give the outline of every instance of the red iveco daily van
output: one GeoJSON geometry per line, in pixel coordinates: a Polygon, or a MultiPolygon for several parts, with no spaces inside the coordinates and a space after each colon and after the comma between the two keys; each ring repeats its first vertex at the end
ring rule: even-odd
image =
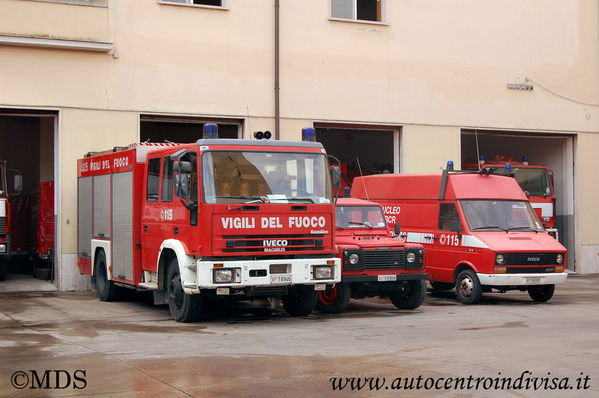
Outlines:
{"type": "Polygon", "coordinates": [[[433,289],[448,290],[455,286],[458,298],[462,303],[469,304],[479,301],[483,292],[489,292],[493,289],[503,292],[516,289],[527,290],[532,300],[543,302],[551,299],[556,284],[566,281],[566,248],[546,233],[525,195],[515,179],[507,177],[478,172],[444,171],[440,175],[399,175],[393,174],[359,177],[354,180],[350,196],[357,198],[367,198],[382,205],[390,230],[400,231],[400,237],[410,242],[423,244],[426,252],[426,269],[433,289]]]}

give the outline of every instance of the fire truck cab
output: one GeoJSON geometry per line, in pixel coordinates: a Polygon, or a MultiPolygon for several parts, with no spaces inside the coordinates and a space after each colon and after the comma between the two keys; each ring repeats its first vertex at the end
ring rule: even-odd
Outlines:
{"type": "Polygon", "coordinates": [[[408,242],[421,243],[426,251],[426,268],[433,289],[448,290],[455,286],[458,299],[467,305],[479,301],[483,293],[493,289],[503,292],[514,289],[526,290],[534,301],[548,301],[552,296],[556,284],[566,281],[566,248],[546,233],[522,190],[513,178],[476,172],[454,172],[446,170],[442,174],[428,175],[380,175],[358,178],[352,186],[352,196],[361,197],[369,196],[371,200],[381,204],[390,228],[398,228],[402,239],[408,242]]]}
{"type": "Polygon", "coordinates": [[[286,311],[292,315],[305,315],[313,310],[317,299],[317,290],[340,281],[340,261],[334,257],[333,234],[334,207],[326,153],[320,143],[310,142],[217,139],[216,125],[206,124],[203,138],[192,144],[135,144],[106,153],[93,154],[78,161],[79,206],[78,263],[81,272],[93,276],[100,298],[107,301],[116,299],[120,287],[154,290],[155,304],[167,304],[174,319],[181,322],[194,321],[200,316],[203,299],[223,298],[281,297],[286,311]]]}
{"type": "Polygon", "coordinates": [[[320,292],[317,307],[320,311],[327,313],[340,313],[347,307],[350,298],[356,299],[375,296],[388,297],[398,309],[415,309],[422,304],[426,291],[425,281],[429,277],[424,271],[424,250],[422,245],[404,243],[391,237],[380,205],[365,200],[350,198],[339,198],[336,203],[335,224],[335,240],[337,255],[341,260],[342,266],[341,282],[320,292]]]}

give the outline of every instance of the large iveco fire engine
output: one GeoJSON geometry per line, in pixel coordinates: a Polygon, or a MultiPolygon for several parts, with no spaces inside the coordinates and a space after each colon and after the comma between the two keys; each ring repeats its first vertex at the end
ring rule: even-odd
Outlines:
{"type": "Polygon", "coordinates": [[[488,171],[474,172],[454,172],[449,164],[447,169],[441,174],[429,175],[397,175],[393,174],[358,177],[354,180],[351,193],[352,197],[368,197],[382,205],[390,226],[401,224],[401,237],[408,242],[422,243],[426,251],[426,268],[433,289],[448,290],[455,286],[458,299],[467,305],[479,301],[483,292],[516,290],[527,290],[532,300],[541,302],[549,300],[554,292],[555,284],[566,281],[566,248],[546,233],[531,206],[529,201],[513,178],[499,175],[489,175],[488,171]]]}
{"type": "Polygon", "coordinates": [[[5,278],[7,268],[10,257],[10,240],[9,236],[10,230],[10,209],[7,192],[6,171],[6,162],[1,160],[0,161],[0,281],[4,280],[5,278]]]}
{"type": "Polygon", "coordinates": [[[351,198],[339,198],[336,203],[335,224],[336,222],[335,241],[337,248],[337,255],[342,260],[342,282],[319,293],[318,309],[326,313],[339,313],[347,307],[350,298],[359,298],[379,296],[388,297],[398,309],[414,309],[422,304],[426,291],[425,281],[429,278],[424,271],[424,251],[422,245],[408,244],[391,237],[380,205],[363,200],[351,198]]]}
{"type": "Polygon", "coordinates": [[[521,162],[515,162],[510,159],[506,159],[503,155],[497,155],[495,160],[490,161],[485,159],[481,154],[478,164],[473,161],[465,162],[462,167],[465,170],[477,170],[484,169],[491,170],[497,174],[508,174],[514,177],[524,192],[529,198],[531,205],[544,225],[546,232],[559,241],[559,233],[557,228],[555,228],[555,218],[556,204],[552,172],[547,166],[530,165],[528,161],[528,157],[524,156],[521,162]]]}
{"type": "Polygon", "coordinates": [[[203,137],[194,144],[135,144],[108,153],[93,154],[78,161],[78,264],[82,273],[93,275],[100,299],[107,301],[115,299],[121,286],[153,290],[155,304],[168,304],[174,320],[185,322],[198,319],[203,299],[222,297],[282,297],[284,307],[290,315],[305,315],[312,311],[317,301],[317,291],[340,281],[340,261],[334,257],[334,207],[326,154],[321,144],[314,142],[314,129],[305,129],[303,142],[217,139],[217,125],[206,124],[203,137]]]}

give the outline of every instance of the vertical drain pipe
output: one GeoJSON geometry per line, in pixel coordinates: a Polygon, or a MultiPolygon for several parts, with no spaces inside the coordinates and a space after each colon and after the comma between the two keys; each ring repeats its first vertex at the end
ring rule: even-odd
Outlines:
{"type": "Polygon", "coordinates": [[[274,5],[275,9],[275,50],[275,85],[274,89],[275,111],[275,139],[278,140],[280,139],[280,102],[279,93],[280,89],[279,82],[279,38],[280,34],[279,25],[279,20],[280,0],[276,0],[274,5]]]}

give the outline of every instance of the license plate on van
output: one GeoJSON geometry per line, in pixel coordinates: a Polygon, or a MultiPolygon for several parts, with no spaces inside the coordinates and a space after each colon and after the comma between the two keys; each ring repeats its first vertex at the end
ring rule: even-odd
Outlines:
{"type": "Polygon", "coordinates": [[[537,277],[533,277],[531,278],[526,278],[525,281],[527,285],[538,285],[542,283],[542,279],[544,278],[537,277]]]}
{"type": "Polygon", "coordinates": [[[271,275],[271,283],[273,284],[290,283],[292,282],[292,278],[291,274],[283,274],[279,275],[271,275]]]}
{"type": "Polygon", "coordinates": [[[378,274],[377,279],[379,282],[384,282],[397,281],[397,275],[379,275],[378,274]]]}

